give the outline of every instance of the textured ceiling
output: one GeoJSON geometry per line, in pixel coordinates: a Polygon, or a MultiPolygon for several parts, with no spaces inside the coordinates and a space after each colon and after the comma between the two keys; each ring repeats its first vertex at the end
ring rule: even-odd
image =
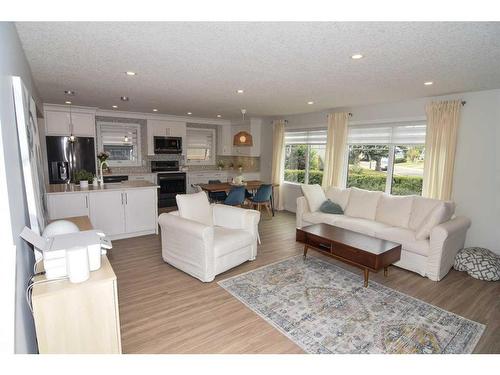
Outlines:
{"type": "Polygon", "coordinates": [[[249,115],[275,115],[311,112],[339,106],[376,103],[458,92],[500,88],[500,23],[219,23],[170,22],[166,23],[16,23],[18,32],[32,70],[36,86],[44,102],[63,103],[65,89],[75,90],[74,104],[110,109],[112,105],[118,105],[120,110],[148,112],[157,107],[160,113],[184,115],[189,111],[197,116],[235,118],[240,116],[240,108],[247,108],[249,115]],[[360,60],[351,60],[350,55],[361,52],[365,57],[360,60]],[[123,94],[130,97],[128,104],[118,100],[123,94]],[[124,72],[129,70],[137,72],[135,77],[126,76],[124,72]],[[424,86],[423,81],[435,81],[433,86],[424,86]],[[243,96],[235,93],[240,87],[245,90],[243,96]],[[314,105],[306,104],[313,99],[314,105]]]}

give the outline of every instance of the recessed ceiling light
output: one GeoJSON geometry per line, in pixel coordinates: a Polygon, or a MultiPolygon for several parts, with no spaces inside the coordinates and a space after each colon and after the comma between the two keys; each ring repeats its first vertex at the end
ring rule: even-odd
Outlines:
{"type": "Polygon", "coordinates": [[[314,104],[314,101],[308,101],[307,104],[310,105],[314,104]]]}
{"type": "Polygon", "coordinates": [[[135,76],[136,74],[136,73],[132,71],[129,71],[125,72],[126,75],[131,76],[135,76]]]}
{"type": "Polygon", "coordinates": [[[154,110],[153,108],[153,112],[157,112],[159,110],[155,108],[154,110]]]}
{"type": "Polygon", "coordinates": [[[112,108],[116,109],[119,107],[116,105],[112,105],[112,108]]]}
{"type": "Polygon", "coordinates": [[[72,96],[75,95],[75,92],[71,90],[66,90],[63,92],[67,95],[68,95],[72,96]]]}
{"type": "Polygon", "coordinates": [[[121,96],[120,99],[123,101],[129,101],[129,97],[125,96],[121,96]]]}
{"type": "Polygon", "coordinates": [[[354,54],[350,57],[355,60],[360,59],[364,58],[363,57],[363,55],[361,54],[354,54]]]}
{"type": "Polygon", "coordinates": [[[192,112],[187,112],[187,115],[192,115],[192,112]]]}
{"type": "Polygon", "coordinates": [[[424,85],[428,86],[433,85],[433,81],[426,81],[428,82],[424,82],[424,85]]]}
{"type": "Polygon", "coordinates": [[[72,102],[70,101],[65,101],[65,104],[72,104],[72,102]]]}
{"type": "Polygon", "coordinates": [[[219,114],[218,115],[217,113],[217,117],[220,118],[223,116],[219,114]]]}
{"type": "Polygon", "coordinates": [[[240,94],[244,93],[244,90],[243,89],[239,89],[238,88],[237,93],[240,94]]]}

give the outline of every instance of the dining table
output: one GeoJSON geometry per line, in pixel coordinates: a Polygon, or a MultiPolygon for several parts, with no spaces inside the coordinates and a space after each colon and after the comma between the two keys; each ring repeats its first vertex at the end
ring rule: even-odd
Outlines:
{"type": "MultiPolygon", "coordinates": [[[[224,192],[227,193],[234,187],[243,186],[249,191],[255,191],[262,185],[266,183],[259,180],[248,180],[241,184],[237,184],[230,182],[225,182],[206,184],[197,184],[200,188],[208,193],[224,192]]],[[[275,213],[274,206],[274,191],[275,187],[279,187],[279,184],[273,184],[272,188],[271,199],[270,197],[271,203],[271,208],[273,217],[275,213]]]]}

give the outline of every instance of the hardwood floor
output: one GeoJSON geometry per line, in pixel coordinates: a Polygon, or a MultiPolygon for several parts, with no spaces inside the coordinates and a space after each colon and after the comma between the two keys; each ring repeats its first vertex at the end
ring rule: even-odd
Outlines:
{"type": "MultiPolygon", "coordinates": [[[[300,348],[265,321],[217,285],[216,281],[295,255],[302,254],[303,246],[295,241],[295,215],[287,212],[279,212],[272,220],[265,218],[260,223],[261,244],[256,261],[246,263],[219,276],[211,283],[203,283],[163,262],[161,255],[160,237],[153,235],[114,241],[109,257],[118,279],[122,343],[123,353],[303,353],[300,348]]],[[[486,325],[486,329],[474,352],[480,353],[500,353],[500,282],[486,282],[473,279],[466,274],[452,270],[442,282],[434,282],[408,271],[390,266],[389,276],[385,279],[382,272],[369,276],[373,280],[462,316],[486,325]]],[[[362,271],[331,259],[311,250],[310,255],[319,257],[361,275],[362,271]]]]}

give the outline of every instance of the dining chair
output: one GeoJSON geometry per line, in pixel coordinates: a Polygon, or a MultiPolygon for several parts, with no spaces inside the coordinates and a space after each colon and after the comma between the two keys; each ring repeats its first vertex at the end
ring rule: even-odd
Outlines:
{"type": "MultiPolygon", "coordinates": [[[[213,193],[209,193],[209,197],[212,202],[223,202],[227,198],[227,194],[224,192],[211,192],[213,193]]],[[[211,184],[219,184],[222,182],[219,180],[209,180],[208,183],[211,184]]]]}
{"type": "Polygon", "coordinates": [[[262,206],[264,206],[271,217],[272,217],[271,204],[272,188],[272,184],[262,184],[257,190],[254,196],[248,200],[251,202],[252,207],[256,208],[260,213],[262,206]]]}
{"type": "Polygon", "coordinates": [[[233,187],[232,187],[228,194],[226,199],[224,200],[224,204],[234,206],[242,206],[245,200],[245,187],[243,186],[235,186],[233,187]]]}

